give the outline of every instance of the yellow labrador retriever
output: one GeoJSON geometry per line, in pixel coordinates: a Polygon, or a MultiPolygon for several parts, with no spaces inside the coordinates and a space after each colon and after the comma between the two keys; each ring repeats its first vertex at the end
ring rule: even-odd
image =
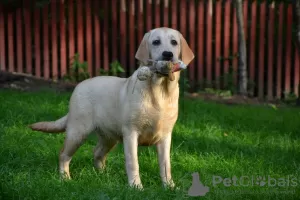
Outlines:
{"type": "MultiPolygon", "coordinates": [[[[162,73],[153,72],[150,67],[145,65],[150,59],[153,61],[171,61],[175,62],[182,61],[186,66],[194,59],[194,55],[183,36],[176,30],[168,28],[156,28],[145,34],[136,54],[136,58],[141,62],[140,67],[128,78],[122,78],[107,76],[95,77],[84,81],[78,84],[74,90],[69,102],[69,112],[63,117],[55,121],[45,122],[40,122],[30,125],[31,129],[51,133],[67,131],[63,149],[61,151],[59,159],[59,167],[61,176],[65,178],[70,178],[69,165],[72,157],[88,135],[93,131],[97,132],[99,139],[98,143],[94,150],[94,161],[97,168],[103,169],[105,166],[106,157],[110,150],[119,142],[123,142],[124,146],[126,169],[129,185],[143,188],[139,174],[138,153],[138,145],[156,145],[157,149],[160,171],[160,175],[164,186],[175,187],[171,175],[170,152],[172,131],[178,115],[179,84],[180,70],[174,72],[175,80],[171,81],[162,73]]],[[[158,66],[157,72],[167,71],[164,66],[158,66]]]]}

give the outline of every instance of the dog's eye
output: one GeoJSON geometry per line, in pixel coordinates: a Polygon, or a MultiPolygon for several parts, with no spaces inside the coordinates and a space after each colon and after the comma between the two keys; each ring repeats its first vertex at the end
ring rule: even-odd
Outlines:
{"type": "Polygon", "coordinates": [[[171,44],[175,46],[178,44],[176,40],[171,40],[171,44]]]}
{"type": "Polygon", "coordinates": [[[151,43],[154,45],[160,45],[161,41],[160,43],[160,40],[155,40],[151,43]]]}

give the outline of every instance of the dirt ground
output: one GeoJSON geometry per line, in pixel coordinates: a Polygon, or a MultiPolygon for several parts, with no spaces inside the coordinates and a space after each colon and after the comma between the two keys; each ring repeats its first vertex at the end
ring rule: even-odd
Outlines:
{"type": "Polygon", "coordinates": [[[76,85],[77,84],[73,84],[64,82],[55,82],[50,80],[46,80],[41,78],[38,78],[25,74],[16,73],[0,72],[0,88],[6,88],[19,90],[24,91],[39,91],[45,89],[59,91],[72,91],[76,85]]]}
{"type": "MultiPolygon", "coordinates": [[[[56,82],[39,78],[34,77],[26,74],[12,73],[4,72],[0,72],[0,88],[6,88],[19,90],[24,91],[30,91],[51,90],[65,92],[71,92],[77,84],[68,83],[60,81],[56,82]]],[[[243,104],[260,105],[265,104],[267,105],[272,104],[278,106],[283,104],[279,101],[268,102],[259,100],[256,98],[251,98],[239,96],[238,95],[227,97],[222,97],[215,94],[206,93],[202,93],[185,93],[185,97],[191,99],[202,99],[206,101],[211,101],[219,103],[223,103],[229,105],[243,104]]]]}

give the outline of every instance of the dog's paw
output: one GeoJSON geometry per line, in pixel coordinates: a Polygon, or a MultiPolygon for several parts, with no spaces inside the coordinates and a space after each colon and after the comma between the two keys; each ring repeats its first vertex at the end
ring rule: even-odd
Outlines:
{"type": "Polygon", "coordinates": [[[144,81],[150,78],[151,78],[152,74],[151,70],[147,67],[141,67],[138,72],[137,77],[140,81],[144,81]]]}
{"type": "Polygon", "coordinates": [[[141,183],[139,184],[131,184],[130,187],[137,190],[143,191],[144,189],[142,184],[141,183]]]}
{"type": "Polygon", "coordinates": [[[60,175],[60,180],[63,181],[67,181],[71,180],[71,178],[70,174],[69,174],[65,172],[61,172],[60,175]]]}
{"type": "Polygon", "coordinates": [[[172,190],[176,190],[180,188],[177,188],[174,182],[172,181],[174,180],[169,180],[171,181],[165,182],[163,183],[163,187],[166,189],[172,190]]]}

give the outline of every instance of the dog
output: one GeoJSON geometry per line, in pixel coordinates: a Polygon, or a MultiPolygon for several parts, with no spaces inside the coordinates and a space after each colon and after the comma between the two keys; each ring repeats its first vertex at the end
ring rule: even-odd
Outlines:
{"type": "Polygon", "coordinates": [[[128,179],[128,184],[133,187],[143,188],[140,177],[138,159],[138,146],[143,146],[156,145],[158,157],[161,179],[164,187],[175,187],[171,174],[170,154],[172,131],[178,117],[179,84],[180,70],[173,73],[175,78],[173,82],[161,73],[155,73],[151,71],[150,67],[146,65],[149,59],[156,61],[182,61],[186,66],[194,59],[194,55],[185,39],[179,31],[170,28],[162,27],[151,30],[145,34],[137,50],[135,57],[140,63],[138,69],[128,78],[122,78],[110,76],[102,76],[90,78],[83,81],[76,86],[71,96],[69,104],[69,111],[65,116],[55,121],[43,122],[38,122],[28,126],[33,130],[49,133],[57,133],[66,132],[66,136],[63,148],[60,153],[59,160],[59,170],[62,178],[70,179],[69,165],[72,157],[77,150],[92,131],[96,132],[99,138],[98,142],[94,150],[94,163],[96,168],[104,169],[107,155],[118,143],[122,142],[124,147],[126,172],[128,179]]]}

